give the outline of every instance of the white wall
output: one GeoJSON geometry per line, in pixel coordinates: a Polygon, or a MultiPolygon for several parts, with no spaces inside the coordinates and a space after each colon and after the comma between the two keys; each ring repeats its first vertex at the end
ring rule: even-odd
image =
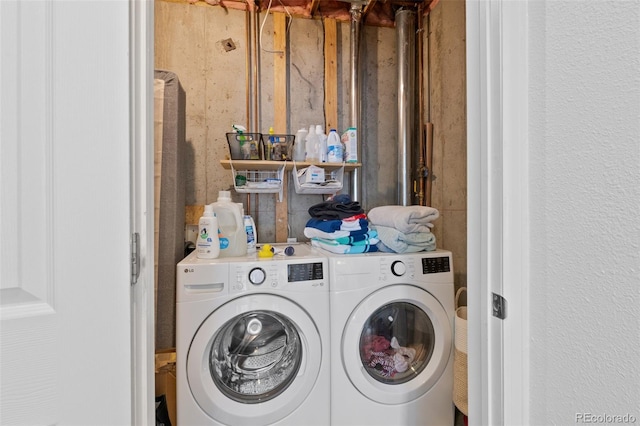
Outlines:
{"type": "Polygon", "coordinates": [[[530,425],[581,424],[579,413],[610,416],[630,414],[640,423],[640,242],[640,1],[535,1],[529,3],[529,110],[531,247],[530,316],[530,425]]]}

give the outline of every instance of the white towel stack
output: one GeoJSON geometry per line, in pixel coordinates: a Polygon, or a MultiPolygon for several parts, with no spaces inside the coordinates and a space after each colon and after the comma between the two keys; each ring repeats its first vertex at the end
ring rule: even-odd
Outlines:
{"type": "Polygon", "coordinates": [[[370,210],[367,215],[371,225],[377,230],[379,241],[378,246],[379,250],[388,252],[405,253],[435,250],[436,246],[435,237],[431,230],[433,226],[433,221],[439,217],[439,211],[432,207],[414,205],[412,206],[389,205],[377,207],[370,210]]]}

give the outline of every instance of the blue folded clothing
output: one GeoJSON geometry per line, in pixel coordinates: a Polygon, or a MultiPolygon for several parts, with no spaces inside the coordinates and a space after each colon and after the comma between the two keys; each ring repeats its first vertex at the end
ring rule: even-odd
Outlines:
{"type": "Polygon", "coordinates": [[[338,200],[329,200],[312,206],[308,209],[309,215],[315,218],[329,220],[338,219],[344,219],[359,214],[363,214],[364,212],[358,201],[351,201],[348,199],[339,198],[338,200]]]}
{"type": "Polygon", "coordinates": [[[367,240],[371,242],[371,244],[376,244],[370,241],[379,241],[377,231],[373,230],[369,230],[369,232],[361,234],[349,235],[349,236],[333,238],[333,240],[340,244],[346,244],[357,245],[362,242],[367,240]]]}
{"type": "Polygon", "coordinates": [[[365,219],[359,219],[356,221],[330,220],[325,220],[314,218],[312,218],[307,221],[306,227],[315,228],[328,233],[341,230],[352,231],[350,232],[360,231],[365,234],[368,230],[368,221],[365,219]]]}
{"type": "Polygon", "coordinates": [[[376,245],[369,242],[362,242],[358,245],[340,244],[335,244],[335,242],[328,242],[325,240],[315,239],[314,237],[311,241],[312,246],[321,248],[330,252],[338,254],[354,254],[370,252],[375,252],[379,250],[376,245]]]}
{"type": "Polygon", "coordinates": [[[310,227],[305,227],[303,232],[306,238],[317,238],[331,240],[335,240],[347,244],[357,241],[361,241],[370,238],[377,238],[378,236],[375,230],[368,229],[353,231],[338,230],[330,232],[326,232],[316,228],[310,227]]]}

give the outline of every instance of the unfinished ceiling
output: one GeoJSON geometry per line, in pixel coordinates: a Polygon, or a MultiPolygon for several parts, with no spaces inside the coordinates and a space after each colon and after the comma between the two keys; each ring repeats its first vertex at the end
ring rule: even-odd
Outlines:
{"type": "Polygon", "coordinates": [[[395,26],[395,12],[402,7],[411,7],[421,10],[423,14],[428,14],[440,0],[418,0],[410,1],[388,0],[182,0],[190,3],[217,6],[225,8],[245,10],[257,8],[261,11],[282,12],[296,18],[331,18],[341,21],[350,21],[350,10],[352,5],[362,8],[363,16],[362,22],[366,25],[389,27],[395,26]]]}

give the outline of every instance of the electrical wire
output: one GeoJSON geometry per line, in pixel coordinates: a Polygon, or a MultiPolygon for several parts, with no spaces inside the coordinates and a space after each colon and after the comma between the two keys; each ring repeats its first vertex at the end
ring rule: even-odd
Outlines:
{"type": "MultiPolygon", "coordinates": [[[[280,54],[284,54],[284,51],[277,51],[269,50],[264,48],[262,42],[262,35],[265,24],[268,16],[271,9],[273,0],[269,0],[269,3],[262,23],[260,27],[260,35],[259,39],[260,49],[265,52],[269,53],[280,54]]],[[[287,25],[286,32],[288,35],[292,20],[292,16],[289,11],[287,7],[283,4],[281,0],[278,0],[280,4],[284,9],[289,19],[289,21],[287,25]]]]}

